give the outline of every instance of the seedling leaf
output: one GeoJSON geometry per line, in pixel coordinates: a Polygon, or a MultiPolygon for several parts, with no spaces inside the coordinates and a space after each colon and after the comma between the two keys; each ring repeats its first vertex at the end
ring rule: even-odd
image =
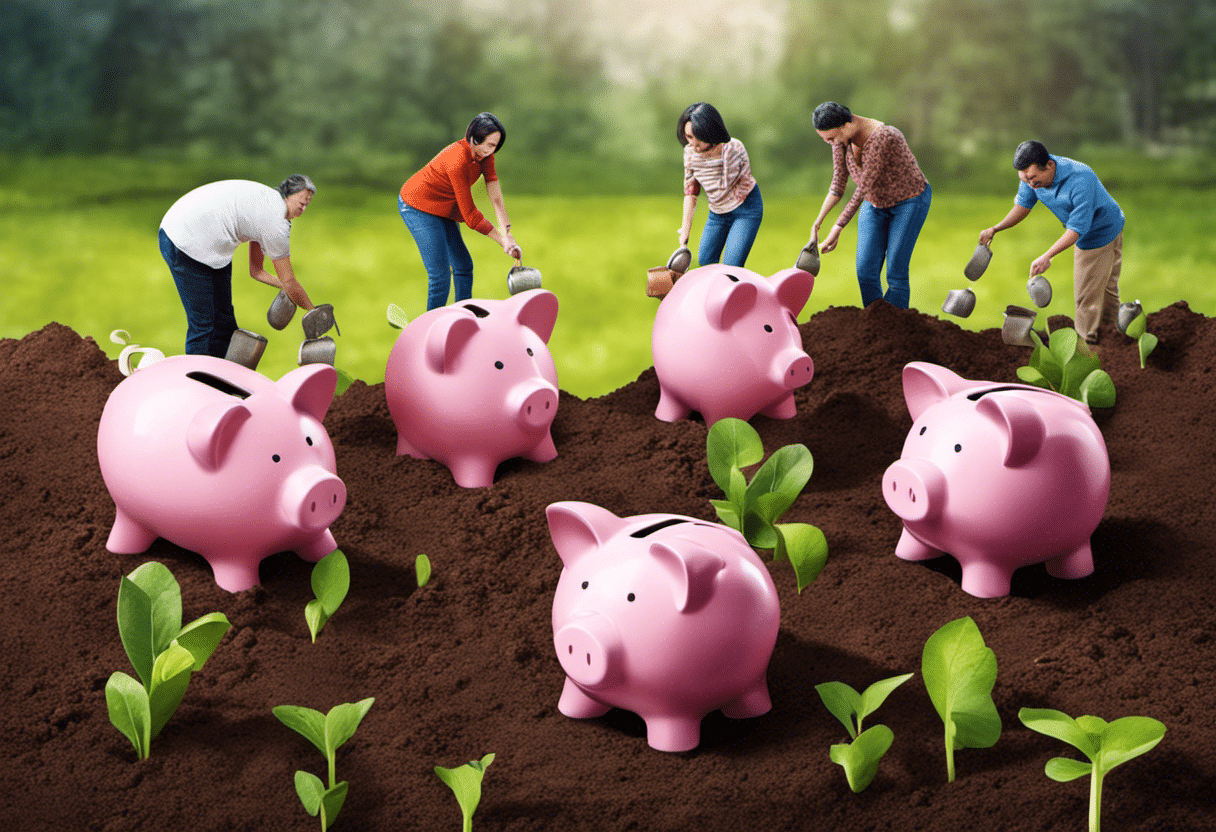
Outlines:
{"type": "Polygon", "coordinates": [[[1067,782],[1091,774],[1093,770],[1092,763],[1084,762],[1069,758],[1056,757],[1049,760],[1045,767],[1045,774],[1051,779],[1058,782],[1067,782]]]}
{"type": "Polygon", "coordinates": [[[746,509],[754,508],[770,523],[774,522],[796,499],[811,477],[813,470],[813,460],[810,452],[804,445],[795,444],[782,447],[773,453],[756,472],[746,490],[746,509]],[[787,498],[781,501],[767,500],[765,510],[760,510],[758,498],[765,495],[787,498]],[[782,506],[773,513],[774,508],[782,506]]]}
{"type": "Polygon", "coordinates": [[[223,613],[215,612],[200,617],[184,626],[174,642],[189,651],[194,661],[193,671],[201,670],[207,659],[211,656],[221,640],[231,627],[230,622],[223,613]]]}
{"type": "Polygon", "coordinates": [[[799,593],[816,578],[825,566],[828,555],[828,545],[824,533],[818,528],[808,524],[795,523],[791,524],[778,524],[775,528],[778,543],[774,559],[788,558],[794,569],[799,593]]]}
{"type": "Polygon", "coordinates": [[[969,616],[945,624],[927,640],[922,657],[922,675],[929,695],[944,724],[948,780],[954,781],[953,750],[961,748],[985,748],[994,745],[1000,736],[1001,722],[991,695],[997,675],[997,664],[994,652],[985,645],[978,628],[969,616]]]}
{"type": "Polygon", "coordinates": [[[855,739],[858,735],[854,722],[854,717],[860,712],[862,699],[855,689],[845,683],[837,681],[831,681],[814,686],[825,706],[845,727],[850,737],[855,739]]]}
{"type": "Polygon", "coordinates": [[[105,692],[108,714],[111,722],[132,744],[139,760],[147,759],[149,753],[151,738],[151,717],[147,691],[137,680],[122,672],[114,672],[107,681],[105,692]]]}
{"type": "Polygon", "coordinates": [[[323,782],[317,776],[302,770],[296,770],[294,777],[295,788],[302,804],[310,816],[316,816],[320,810],[322,799],[325,793],[323,782]]]}
{"type": "Polygon", "coordinates": [[[324,731],[327,757],[332,757],[338,748],[352,737],[361,721],[375,701],[373,697],[362,700],[357,703],[345,703],[334,706],[324,718],[324,731]]]}
{"type": "Polygon", "coordinates": [[[1147,317],[1143,311],[1133,319],[1129,324],[1126,330],[1126,335],[1131,338],[1138,339],[1146,333],[1147,317]]]}
{"type": "Polygon", "coordinates": [[[117,610],[118,629],[127,655],[146,689],[150,690],[153,665],[157,656],[167,648],[181,631],[181,605],[180,588],[167,567],[157,562],[147,562],[120,580],[117,610]]]}
{"type": "Polygon", "coordinates": [[[732,503],[727,500],[721,500],[711,499],[710,502],[721,522],[726,525],[737,530],[741,530],[741,524],[732,503]]]}
{"type": "Polygon", "coordinates": [[[863,732],[851,743],[832,745],[830,751],[830,759],[844,768],[849,786],[854,793],[859,793],[869,786],[876,775],[879,763],[882,757],[889,749],[893,741],[893,732],[886,725],[876,725],[863,732]]]}
{"type": "Polygon", "coordinates": [[[1146,332],[1141,335],[1138,340],[1138,346],[1141,368],[1145,369],[1147,356],[1151,354],[1158,344],[1159,340],[1157,336],[1146,332]]]}
{"type": "Polygon", "coordinates": [[[306,604],[305,613],[305,617],[311,636],[312,642],[315,643],[317,635],[329,618],[324,609],[320,600],[314,599],[306,604]]]}
{"type": "Polygon", "coordinates": [[[1016,373],[1019,379],[1025,383],[1049,389],[1050,385],[1046,377],[1034,366],[1027,365],[1016,368],[1016,373]]]}
{"type": "Polygon", "coordinates": [[[745,420],[729,417],[718,421],[709,429],[707,439],[707,460],[712,479],[728,497],[733,499],[731,475],[733,469],[741,469],[760,462],[763,457],[763,445],[758,433],[745,420]]]}
{"type": "Polygon", "coordinates": [[[433,771],[454,793],[463,816],[464,830],[471,830],[472,817],[480,801],[485,770],[493,761],[496,754],[490,753],[482,758],[451,769],[435,766],[433,771]]]}
{"type": "Polygon", "coordinates": [[[1114,384],[1109,374],[1102,370],[1095,370],[1084,378],[1079,388],[1080,400],[1091,407],[1111,407],[1115,404],[1116,396],[1114,384]]]}
{"type": "Polygon", "coordinates": [[[858,709],[859,723],[867,716],[875,711],[895,689],[911,678],[914,674],[908,673],[878,681],[872,684],[861,694],[860,705],[858,709]]]}
{"type": "Polygon", "coordinates": [[[152,684],[148,696],[151,718],[151,736],[155,739],[176,710],[185,694],[195,662],[194,658],[189,651],[175,643],[157,657],[152,674],[152,684]]]}
{"type": "Polygon", "coordinates": [[[1078,722],[1063,712],[1052,709],[1042,709],[1022,708],[1019,712],[1019,718],[1026,727],[1037,732],[1065,742],[1077,748],[1088,757],[1092,759],[1098,750],[1098,739],[1082,728],[1078,722]]]}
{"type": "Polygon", "coordinates": [[[1103,732],[1101,744],[1101,764],[1104,770],[1109,770],[1152,749],[1162,740],[1166,729],[1163,723],[1153,718],[1141,716],[1129,716],[1112,721],[1103,732]]]}
{"type": "Polygon", "coordinates": [[[425,554],[420,554],[416,557],[415,564],[415,569],[418,588],[424,587],[428,581],[432,572],[432,565],[429,557],[425,554]]]}
{"type": "Polygon", "coordinates": [[[389,325],[396,329],[404,329],[408,323],[408,317],[402,308],[394,303],[389,303],[386,312],[386,317],[389,325]]]}
{"type": "Polygon", "coordinates": [[[340,549],[336,549],[316,563],[311,574],[311,585],[317,600],[307,603],[305,611],[305,617],[314,643],[319,632],[342,603],[348,593],[350,584],[349,564],[344,554],[340,549]]]}
{"type": "Polygon", "coordinates": [[[283,705],[274,707],[271,712],[285,725],[305,737],[324,755],[328,756],[326,745],[325,715],[314,709],[302,706],[283,705]]]}
{"type": "Polygon", "coordinates": [[[348,781],[342,781],[326,791],[322,797],[321,804],[323,827],[327,829],[337,818],[346,798],[349,786],[348,781]]]}
{"type": "Polygon", "coordinates": [[[1068,327],[1062,327],[1050,333],[1048,348],[1057,363],[1062,367],[1066,366],[1069,361],[1077,352],[1079,336],[1075,329],[1068,327]]]}

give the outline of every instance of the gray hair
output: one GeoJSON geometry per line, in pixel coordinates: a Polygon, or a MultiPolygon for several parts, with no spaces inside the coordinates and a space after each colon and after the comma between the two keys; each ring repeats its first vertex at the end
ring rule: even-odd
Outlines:
{"type": "Polygon", "coordinates": [[[294,174],[289,176],[276,188],[284,199],[295,193],[305,190],[308,190],[315,194],[317,189],[311,178],[306,175],[300,174],[294,174]]]}

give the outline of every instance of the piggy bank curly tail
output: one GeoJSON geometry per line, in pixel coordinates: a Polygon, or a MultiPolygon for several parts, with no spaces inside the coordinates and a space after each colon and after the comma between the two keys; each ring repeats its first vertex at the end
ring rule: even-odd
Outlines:
{"type": "Polygon", "coordinates": [[[124,377],[128,377],[137,370],[155,363],[165,358],[164,352],[156,348],[141,346],[131,341],[131,336],[126,330],[116,329],[110,333],[110,341],[124,347],[117,359],[119,369],[124,377]],[[136,364],[132,366],[132,359],[136,356],[141,356],[136,364]]]}

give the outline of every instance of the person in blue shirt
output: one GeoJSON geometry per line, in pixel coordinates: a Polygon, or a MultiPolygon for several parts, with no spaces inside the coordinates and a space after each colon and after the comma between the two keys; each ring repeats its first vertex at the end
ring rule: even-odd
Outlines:
{"type": "Polygon", "coordinates": [[[979,242],[989,246],[996,233],[1020,223],[1038,202],[1042,202],[1064,225],[1065,230],[1047,251],[1031,263],[1030,278],[1046,272],[1057,254],[1074,246],[1074,327],[1090,346],[1098,343],[1100,326],[1115,323],[1119,304],[1118,280],[1121,272],[1124,214],[1090,167],[1070,158],[1050,154],[1040,141],[1025,141],[1014,151],[1013,165],[1021,181],[1013,208],[999,223],[981,232],[979,242]]]}

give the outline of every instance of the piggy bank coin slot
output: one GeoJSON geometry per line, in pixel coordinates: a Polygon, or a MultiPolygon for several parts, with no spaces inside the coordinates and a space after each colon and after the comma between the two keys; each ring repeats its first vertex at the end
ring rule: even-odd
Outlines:
{"type": "Polygon", "coordinates": [[[646,537],[664,528],[674,525],[689,522],[681,519],[674,518],[661,521],[631,533],[630,537],[638,539],[646,537]]]}
{"type": "Polygon", "coordinates": [[[1033,393],[1037,392],[1046,393],[1051,391],[1036,389],[1028,389],[1027,387],[1009,386],[1000,386],[979,391],[968,394],[967,398],[972,401],[977,401],[984,396],[989,394],[1003,392],[1015,391],[1021,393],[1029,392],[1033,393]]]}
{"type": "Polygon", "coordinates": [[[462,307],[469,310],[478,318],[484,318],[489,316],[489,311],[479,305],[471,304],[463,304],[462,307]]]}
{"type": "Polygon", "coordinates": [[[227,394],[242,399],[250,398],[251,393],[234,385],[227,381],[221,378],[209,373],[201,371],[193,371],[186,374],[187,378],[197,381],[227,394]]]}

